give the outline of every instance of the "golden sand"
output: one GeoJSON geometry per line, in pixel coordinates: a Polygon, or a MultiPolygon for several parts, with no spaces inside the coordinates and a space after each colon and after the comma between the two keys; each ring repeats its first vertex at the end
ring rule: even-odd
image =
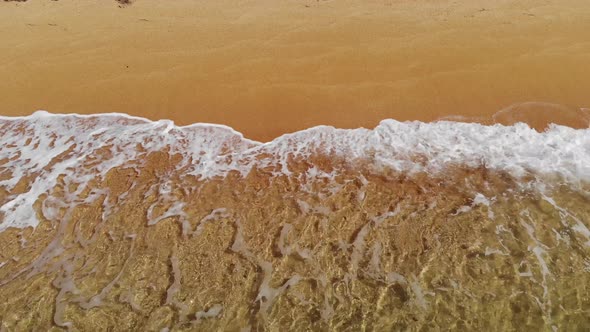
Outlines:
{"type": "Polygon", "coordinates": [[[517,103],[530,101],[565,105],[565,111],[554,105],[538,104],[524,117],[543,126],[549,119],[574,126],[587,126],[587,118],[580,120],[578,108],[589,107],[590,43],[587,37],[590,30],[590,2],[585,0],[457,1],[409,1],[401,0],[359,1],[273,0],[245,1],[139,0],[121,8],[116,1],[33,0],[25,2],[0,2],[0,95],[2,115],[25,115],[42,108],[55,113],[122,112],[156,119],[169,118],[180,124],[207,122],[228,124],[252,139],[268,140],[280,134],[322,124],[344,127],[372,127],[383,118],[429,121],[452,115],[461,115],[477,121],[490,121],[491,114],[517,103]]]}
{"type": "MultiPolygon", "coordinates": [[[[521,179],[483,167],[468,167],[453,159],[442,174],[404,173],[371,167],[372,155],[359,162],[319,153],[305,160],[288,157],[289,174],[271,175],[274,166],[254,168],[244,177],[233,171],[225,177],[206,180],[187,174],[181,157],[166,148],[146,153],[88,181],[60,174],[54,187],[37,197],[32,209],[39,221],[37,228],[10,228],[0,233],[0,330],[141,331],[397,331],[452,330],[563,331],[587,329],[590,323],[589,183],[566,184],[534,174],[521,179]],[[307,177],[311,169],[333,174],[333,178],[307,177]],[[527,187],[533,180],[547,184],[542,191],[527,187]],[[494,203],[475,202],[478,194],[494,203]],[[166,214],[181,205],[182,213],[166,214]]],[[[551,121],[586,128],[590,119],[587,81],[590,73],[590,2],[573,0],[473,1],[240,1],[138,0],[126,6],[112,0],[0,2],[0,115],[26,115],[38,109],[68,113],[123,112],[155,119],[170,118],[181,124],[208,122],[228,124],[253,139],[264,140],[321,123],[344,127],[373,126],[383,118],[430,120],[442,119],[509,123],[524,120],[540,130],[551,121]]],[[[15,186],[0,187],[0,204],[4,204],[42,182],[41,171],[24,174],[10,162],[24,156],[12,146],[0,158],[0,181],[20,177],[15,186]]],[[[77,160],[71,147],[45,164],[44,171],[66,158],[79,170],[99,163],[114,151],[110,146],[77,160]]],[[[23,133],[33,152],[37,143],[23,133]]],[[[418,155],[411,162],[429,163],[418,155]]],[[[80,135],[91,134],[81,125],[80,135]]],[[[139,141],[136,149],[146,151],[139,141]]]]}
{"type": "MultiPolygon", "coordinates": [[[[587,271],[589,251],[582,234],[576,231],[575,218],[588,219],[587,198],[566,188],[557,188],[551,195],[572,214],[568,217],[532,192],[518,191],[511,176],[482,169],[457,168],[441,177],[387,173],[372,174],[363,169],[345,171],[332,182],[316,181],[301,183],[296,175],[307,170],[308,163],[292,164],[295,174],[272,179],[264,170],[254,170],[244,179],[231,175],[223,179],[202,182],[174,171],[179,159],[164,152],[151,153],[144,168],[113,168],[104,180],[93,181],[78,199],[83,200],[93,189],[108,189],[109,196],[71,208],[59,208],[59,215],[47,216],[41,206],[55,204],[71,188],[62,181],[34,205],[40,224],[36,229],[10,229],[0,234],[0,260],[6,263],[0,271],[0,312],[2,327],[11,331],[69,329],[75,331],[107,330],[170,331],[283,331],[372,331],[473,330],[540,331],[556,326],[564,330],[580,330],[588,325],[590,276],[587,271]],[[170,216],[150,225],[147,216],[161,214],[175,202],[186,202],[187,219],[170,216]],[[150,208],[158,199],[151,187],[167,179],[171,181],[173,200],[150,208]],[[474,191],[490,197],[499,194],[493,208],[472,204],[474,191]],[[127,196],[107,213],[103,199],[113,205],[124,192],[127,196]],[[341,188],[332,195],[333,186],[341,188]]],[[[338,163],[319,156],[312,161],[320,167],[336,167],[338,163]]]]}

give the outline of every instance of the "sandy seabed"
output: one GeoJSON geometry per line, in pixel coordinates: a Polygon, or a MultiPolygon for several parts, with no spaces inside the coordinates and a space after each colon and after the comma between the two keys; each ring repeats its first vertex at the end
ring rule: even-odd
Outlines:
{"type": "Polygon", "coordinates": [[[3,330],[61,330],[236,331],[478,330],[581,330],[589,326],[590,227],[588,168],[590,132],[557,126],[542,134],[522,124],[508,127],[446,122],[430,124],[386,121],[373,131],[322,127],[279,138],[268,145],[248,140],[229,128],[206,125],[180,128],[168,122],[108,115],[85,117],[36,113],[34,117],[1,120],[2,145],[0,152],[0,311],[3,330]]]}
{"type": "MultiPolygon", "coordinates": [[[[3,249],[0,256],[5,265],[0,271],[0,314],[3,330],[14,331],[37,329],[109,330],[180,331],[275,331],[287,329],[300,331],[473,330],[539,331],[544,329],[579,330],[588,326],[589,299],[588,244],[578,220],[589,220],[588,197],[564,185],[551,192],[555,207],[535,191],[519,190],[511,176],[479,169],[455,169],[438,178],[423,174],[410,177],[392,172],[373,174],[358,169],[342,173],[332,181],[319,180],[301,184],[299,173],[274,179],[263,170],[253,170],[245,179],[235,174],[219,180],[199,181],[174,170],[178,159],[163,152],[150,154],[145,167],[112,169],[104,180],[94,182],[82,191],[76,206],[59,206],[66,192],[78,190],[65,179],[35,203],[35,211],[41,222],[37,228],[11,229],[0,233],[3,249]],[[494,198],[493,207],[473,199],[475,193],[494,198]],[[163,201],[157,192],[162,185],[170,186],[167,198],[163,201]],[[171,212],[180,201],[183,213],[171,212]],[[86,201],[96,191],[108,193],[86,201]]],[[[330,160],[319,157],[313,162],[325,168],[333,167],[330,160]]],[[[310,165],[304,162],[298,166],[303,173],[310,165]]]]}

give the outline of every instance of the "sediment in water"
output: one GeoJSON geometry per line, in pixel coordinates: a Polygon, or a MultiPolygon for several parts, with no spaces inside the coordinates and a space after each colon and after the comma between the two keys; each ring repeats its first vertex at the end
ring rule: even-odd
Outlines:
{"type": "MultiPolygon", "coordinates": [[[[2,222],[0,264],[0,314],[3,326],[10,330],[49,329],[95,330],[107,327],[117,330],[279,330],[344,330],[501,329],[505,330],[580,329],[588,325],[590,246],[588,188],[584,168],[574,167],[576,159],[584,159],[585,132],[558,129],[580,144],[575,158],[566,152],[545,172],[530,160],[551,160],[551,150],[541,154],[513,152],[514,163],[501,169],[501,152],[510,157],[509,147],[490,146],[478,162],[471,162],[468,155],[438,165],[450,151],[437,150],[433,140],[419,140],[429,154],[400,155],[402,148],[385,153],[382,147],[354,147],[371,131],[339,132],[320,127],[314,142],[295,150],[291,144],[302,141],[302,134],[285,137],[281,143],[263,145],[240,138],[238,134],[212,126],[194,136],[179,135],[177,126],[163,127],[168,136],[157,136],[158,125],[121,117],[110,127],[115,133],[134,124],[153,127],[140,136],[113,135],[107,131],[99,132],[86,118],[69,127],[70,116],[60,132],[50,132],[56,122],[26,119],[16,126],[5,121],[3,133],[21,130],[33,139],[9,143],[2,150],[2,222]],[[14,201],[31,205],[29,220],[10,218],[17,211],[14,201]],[[67,127],[81,134],[69,138],[67,127]],[[36,151],[57,152],[36,156],[36,151]],[[91,141],[112,143],[92,146],[91,141]],[[341,153],[348,143],[348,153],[341,153]]],[[[456,142],[469,141],[458,126],[452,126],[456,142]]],[[[559,138],[547,134],[546,143],[565,149],[559,138]]],[[[524,130],[515,135],[497,128],[510,139],[533,133],[524,130]]],[[[383,141],[394,147],[397,140],[380,132],[383,141]]],[[[409,150],[413,137],[403,136],[409,150]]]]}

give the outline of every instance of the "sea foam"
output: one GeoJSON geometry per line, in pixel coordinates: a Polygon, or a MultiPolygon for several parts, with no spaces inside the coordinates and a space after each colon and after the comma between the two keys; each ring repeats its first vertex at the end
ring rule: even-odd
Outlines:
{"type": "MultiPolygon", "coordinates": [[[[590,181],[590,129],[574,129],[553,124],[544,132],[538,132],[523,123],[508,126],[444,121],[431,123],[385,120],[373,129],[339,129],[328,126],[320,126],[281,136],[267,143],[246,139],[242,134],[227,126],[208,124],[198,124],[179,126],[168,120],[153,121],[118,113],[89,115],[69,114],[52,114],[42,110],[25,117],[0,117],[0,186],[9,193],[0,209],[3,220],[0,224],[0,231],[10,227],[36,226],[38,221],[32,206],[41,195],[50,191],[63,176],[78,184],[85,184],[96,177],[104,177],[109,170],[120,166],[135,167],[142,165],[147,155],[156,151],[164,151],[182,156],[183,174],[195,176],[202,180],[225,176],[233,170],[245,176],[254,168],[270,168],[275,176],[294,174],[289,161],[295,159],[305,160],[316,154],[345,158],[350,164],[360,160],[376,170],[387,169],[408,173],[423,172],[435,174],[450,166],[483,167],[491,170],[504,171],[518,178],[527,175],[555,175],[571,184],[590,181]],[[12,190],[22,181],[28,182],[27,190],[13,195],[12,190]]],[[[334,176],[312,166],[307,173],[307,177],[334,176]]],[[[73,203],[85,185],[80,185],[78,190],[67,194],[73,203]]]]}

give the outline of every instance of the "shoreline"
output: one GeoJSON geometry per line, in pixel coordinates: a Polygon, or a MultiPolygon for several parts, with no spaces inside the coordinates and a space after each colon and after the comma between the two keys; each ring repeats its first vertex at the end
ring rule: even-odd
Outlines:
{"type": "Polygon", "coordinates": [[[0,287],[0,330],[218,331],[481,330],[583,330],[587,325],[590,300],[590,108],[587,79],[590,75],[590,2],[586,0],[467,0],[223,0],[206,2],[190,0],[18,0],[0,3],[0,287]]]}
{"type": "Polygon", "coordinates": [[[142,116],[118,112],[98,113],[52,113],[45,110],[38,110],[32,113],[23,115],[0,115],[0,121],[29,120],[44,117],[51,117],[64,118],[71,117],[85,119],[91,118],[118,117],[154,124],[163,123],[170,123],[174,128],[182,130],[198,127],[209,127],[227,130],[238,136],[243,140],[251,143],[263,145],[271,143],[284,137],[308,131],[312,131],[327,127],[332,130],[360,130],[364,129],[372,131],[388,121],[392,121],[407,124],[415,122],[426,124],[441,122],[446,122],[458,124],[465,123],[472,123],[487,127],[499,126],[510,127],[521,123],[538,132],[542,133],[550,129],[551,125],[563,126],[577,130],[590,129],[590,109],[581,108],[568,119],[560,113],[561,117],[552,115],[545,119],[541,117],[536,118],[530,114],[509,113],[502,110],[494,114],[488,119],[483,117],[471,118],[460,116],[449,116],[431,121],[409,120],[402,121],[391,118],[382,119],[375,125],[371,127],[360,126],[356,127],[339,127],[327,124],[320,124],[298,130],[284,132],[267,140],[257,140],[230,126],[222,123],[198,122],[186,124],[180,124],[171,119],[152,119],[142,116]]]}

